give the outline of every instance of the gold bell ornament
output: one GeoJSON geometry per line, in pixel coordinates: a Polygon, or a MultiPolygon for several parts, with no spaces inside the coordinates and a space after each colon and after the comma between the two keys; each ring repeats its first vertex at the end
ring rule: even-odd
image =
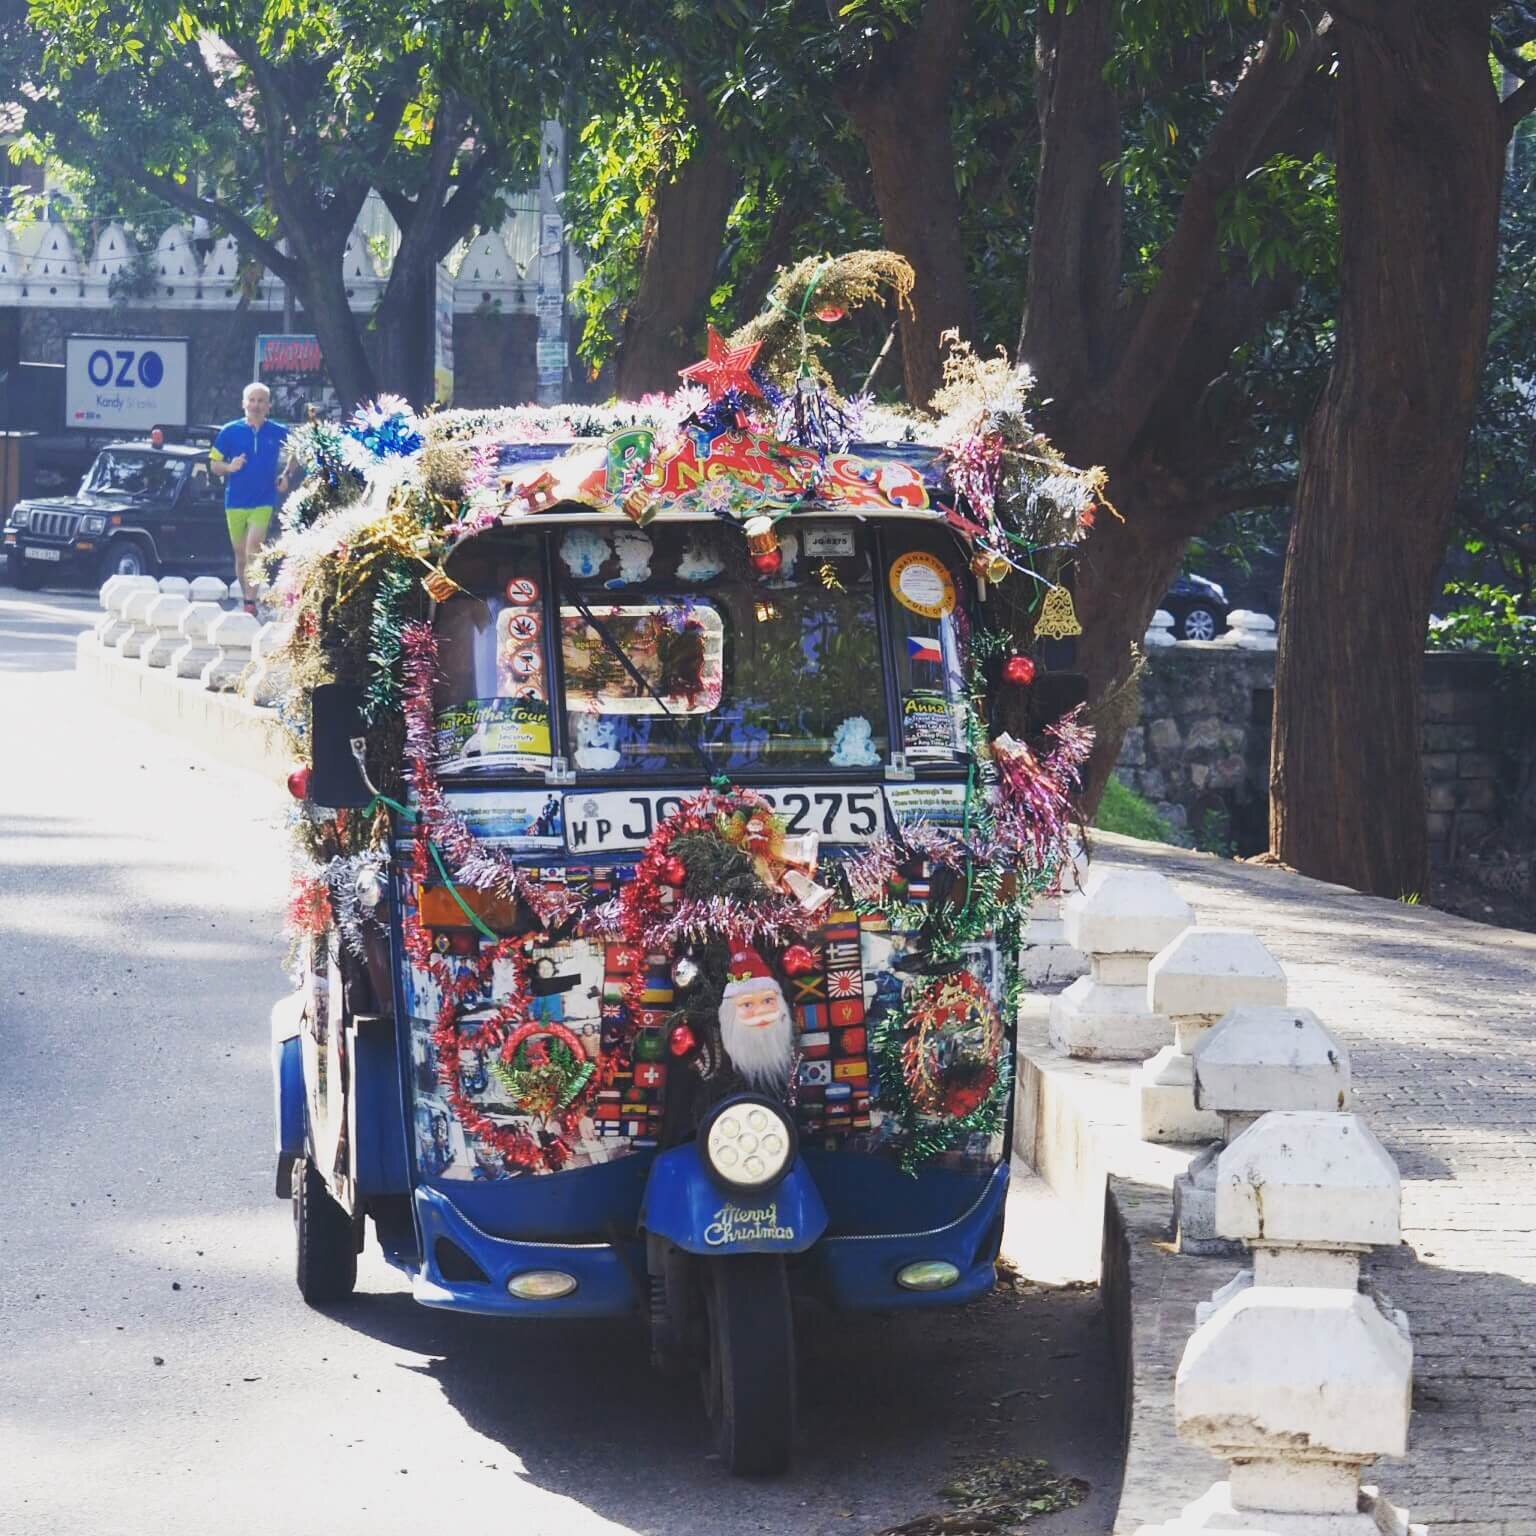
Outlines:
{"type": "Polygon", "coordinates": [[[1071,593],[1065,586],[1057,585],[1052,587],[1046,594],[1035,624],[1036,637],[1051,639],[1060,639],[1078,636],[1084,632],[1076,615],[1071,593]]]}

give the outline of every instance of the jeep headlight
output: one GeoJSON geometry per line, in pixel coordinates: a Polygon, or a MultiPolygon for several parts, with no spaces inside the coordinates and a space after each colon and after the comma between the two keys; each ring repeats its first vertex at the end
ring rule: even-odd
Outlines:
{"type": "Polygon", "coordinates": [[[29,526],[31,509],[25,507],[17,506],[12,509],[10,516],[11,526],[18,528],[25,528],[29,526]]]}
{"type": "Polygon", "coordinates": [[[79,531],[87,535],[98,535],[105,531],[108,522],[104,515],[96,514],[86,514],[81,521],[79,531]]]}
{"type": "Polygon", "coordinates": [[[742,1096],[723,1101],[700,1128],[699,1143],[705,1165],[720,1182],[741,1189],[763,1189],[782,1177],[795,1156],[796,1140],[793,1124],[779,1105],[758,1096],[742,1096]]]}

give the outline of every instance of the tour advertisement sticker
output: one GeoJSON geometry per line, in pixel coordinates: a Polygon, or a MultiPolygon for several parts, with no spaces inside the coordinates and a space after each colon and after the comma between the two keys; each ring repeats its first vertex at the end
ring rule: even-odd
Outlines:
{"type": "Polygon", "coordinates": [[[909,759],[949,758],[956,751],[956,728],[949,701],[943,692],[931,690],[913,690],[904,696],[902,706],[902,720],[904,751],[909,759]]]}
{"type": "Polygon", "coordinates": [[[507,601],[513,605],[526,606],[537,602],[539,595],[538,583],[531,579],[514,577],[508,581],[506,589],[507,601]]]}
{"type": "Polygon", "coordinates": [[[439,770],[446,771],[495,764],[530,766],[547,763],[550,753],[550,725],[548,704],[541,700],[499,697],[473,700],[439,713],[436,718],[436,753],[439,770]]]}
{"type": "Polygon", "coordinates": [[[890,587],[893,594],[903,607],[928,619],[936,620],[949,616],[955,609],[957,596],[954,580],[944,563],[936,556],[926,552],[914,551],[900,556],[892,565],[890,571],[890,587]]]}

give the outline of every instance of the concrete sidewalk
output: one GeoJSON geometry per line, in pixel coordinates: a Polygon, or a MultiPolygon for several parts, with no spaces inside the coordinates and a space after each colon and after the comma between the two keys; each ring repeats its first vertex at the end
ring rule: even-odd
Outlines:
{"type": "MultiPolygon", "coordinates": [[[[1253,929],[1287,969],[1290,1001],[1312,1008],[1350,1048],[1356,1105],[1398,1161],[1403,1180],[1403,1247],[1374,1257],[1367,1268],[1411,1319],[1415,1349],[1415,1411],[1407,1462],[1379,1464],[1368,1476],[1440,1536],[1536,1536],[1536,1137],[1536,937],[1384,900],[1281,872],[1126,839],[1094,835],[1101,861],[1156,870],[1175,881],[1203,924],[1253,929]]],[[[1209,1295],[1213,1262],[1176,1259],[1159,1264],[1158,1296],[1138,1298],[1137,1328],[1150,1324],[1143,1354],[1164,1352],[1173,1364],[1194,1324],[1193,1301],[1209,1295]],[[1182,1335],[1166,1325],[1188,1304],[1182,1335]]],[[[1159,1509],[1140,1508],[1130,1479],[1116,1531],[1177,1512],[1174,1487],[1159,1490],[1159,1509]]],[[[1141,1193],[1116,1180],[1121,1215],[1136,1248],[1141,1193]]],[[[1129,1079],[1128,1069],[1099,1067],[1091,1072],[1107,1091],[1107,1078],[1129,1079]]],[[[1186,1478],[1209,1459],[1195,1454],[1171,1480],[1186,1478]]],[[[1166,1366],[1138,1359],[1136,1380],[1166,1366]]],[[[1143,1246],[1158,1237],[1141,1223],[1143,1246]]],[[[1214,1265],[1220,1279],[1234,1266],[1214,1265]]]]}

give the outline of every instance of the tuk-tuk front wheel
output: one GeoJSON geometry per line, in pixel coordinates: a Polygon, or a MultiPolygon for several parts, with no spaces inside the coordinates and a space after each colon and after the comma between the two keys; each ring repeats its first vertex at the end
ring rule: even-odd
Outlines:
{"type": "Polygon", "coordinates": [[[296,1282],[305,1302],[315,1307],[342,1301],[351,1295],[356,1283],[357,1246],[352,1217],[331,1196],[321,1176],[307,1159],[296,1159],[292,1172],[293,1207],[296,1247],[296,1282]]]}
{"type": "Polygon", "coordinates": [[[704,1373],[705,1404],[719,1455],[735,1475],[768,1475],[786,1471],[791,1458],[795,1428],[796,1372],[792,1306],[784,1259],[775,1255],[745,1255],[708,1261],[709,1354],[704,1373]]]}

